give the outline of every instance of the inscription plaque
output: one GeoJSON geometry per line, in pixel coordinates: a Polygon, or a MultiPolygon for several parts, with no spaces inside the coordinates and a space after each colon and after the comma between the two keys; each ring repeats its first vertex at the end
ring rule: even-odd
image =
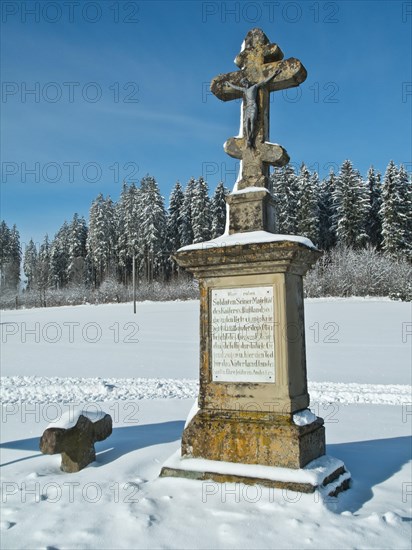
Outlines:
{"type": "Polygon", "coordinates": [[[216,382],[275,383],[274,323],[273,286],[261,286],[259,287],[248,287],[215,289],[211,289],[211,358],[212,380],[216,382]]]}

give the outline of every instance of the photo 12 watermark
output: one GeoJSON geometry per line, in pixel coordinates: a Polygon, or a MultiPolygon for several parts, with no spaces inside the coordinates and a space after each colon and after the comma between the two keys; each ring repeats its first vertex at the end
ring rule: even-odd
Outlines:
{"type": "Polygon", "coordinates": [[[74,0],[54,1],[34,1],[6,0],[1,3],[1,19],[3,24],[15,22],[26,24],[60,24],[73,24],[80,23],[97,24],[101,23],[130,24],[136,24],[140,22],[140,3],[133,1],[78,1],[74,0]]]}
{"type": "Polygon", "coordinates": [[[101,101],[109,101],[114,103],[135,104],[139,103],[139,83],[132,81],[122,83],[118,81],[104,84],[94,81],[87,82],[73,81],[66,81],[62,82],[52,81],[45,82],[35,81],[3,81],[1,87],[1,102],[4,104],[19,103],[26,104],[34,104],[47,103],[51,104],[62,103],[72,104],[81,102],[91,104],[97,103],[101,101]]]}
{"type": "Polygon", "coordinates": [[[55,504],[61,502],[68,504],[79,503],[92,504],[112,502],[115,503],[138,503],[139,499],[138,494],[140,490],[138,483],[132,482],[114,482],[105,484],[93,481],[86,482],[74,481],[64,481],[60,482],[52,481],[45,482],[35,481],[25,481],[21,482],[9,481],[5,481],[0,483],[0,498],[2,504],[10,504],[17,501],[21,503],[38,503],[44,501],[50,504],[55,504]]]}
{"type": "Polygon", "coordinates": [[[89,344],[95,344],[103,340],[108,340],[114,343],[131,344],[135,344],[139,343],[137,336],[139,329],[139,325],[134,322],[129,322],[123,323],[115,322],[109,326],[105,326],[97,322],[89,322],[83,323],[71,321],[64,322],[50,322],[44,323],[36,322],[32,323],[24,322],[5,322],[0,325],[1,341],[3,345],[7,345],[13,341],[17,341],[22,344],[30,343],[41,344],[55,344],[59,342],[63,342],[71,344],[75,344],[82,342],[89,344]]]}
{"type": "MultiPolygon", "coordinates": [[[[5,403],[0,411],[1,419],[1,423],[5,424],[13,418],[17,418],[20,424],[55,424],[63,421],[67,424],[75,424],[80,414],[96,416],[106,414],[110,414],[113,424],[139,424],[139,405],[134,401],[129,401],[117,400],[112,403],[105,403],[104,409],[100,403],[85,403],[75,402],[67,403],[53,402],[41,403],[37,402],[5,403]]],[[[110,397],[115,387],[106,382],[106,397],[110,397]]]]}
{"type": "MultiPolygon", "coordinates": [[[[295,87],[279,90],[280,93],[270,95],[269,100],[270,104],[274,104],[279,98],[286,103],[297,103],[303,100],[308,100],[316,104],[336,104],[340,103],[339,93],[341,89],[338,83],[333,81],[323,82],[316,81],[311,83],[309,81],[305,87],[295,87]]],[[[202,82],[201,95],[202,103],[208,103],[210,97],[216,99],[210,88],[210,82],[202,82]]],[[[405,90],[405,98],[406,96],[408,83],[403,83],[405,90]]],[[[233,101],[240,103],[243,99],[239,98],[233,101]]]]}
{"type": "Polygon", "coordinates": [[[301,2],[289,1],[285,2],[271,1],[261,1],[263,2],[249,1],[244,2],[238,1],[224,1],[222,2],[212,1],[201,2],[201,19],[202,23],[220,22],[224,24],[243,23],[247,23],[252,25],[282,22],[291,24],[295,24],[303,21],[317,23],[332,24],[336,24],[340,21],[339,17],[341,8],[341,2],[301,2]]]}
{"type": "Polygon", "coordinates": [[[123,182],[128,183],[136,182],[139,176],[139,165],[136,161],[116,162],[105,164],[94,161],[82,162],[70,160],[64,161],[51,161],[43,163],[37,161],[29,162],[3,161],[1,164],[1,181],[3,184],[50,183],[82,183],[92,184],[110,181],[117,183],[123,182]]]}
{"type": "Polygon", "coordinates": [[[202,482],[201,490],[201,499],[202,503],[206,503],[210,502],[215,503],[228,504],[232,503],[237,504],[243,503],[250,504],[255,504],[259,502],[266,502],[272,504],[276,502],[281,502],[284,504],[294,504],[300,502],[303,498],[310,499],[312,503],[316,504],[320,503],[324,504],[331,503],[336,503],[336,498],[322,493],[317,490],[311,493],[304,493],[300,491],[292,490],[285,488],[268,487],[258,484],[246,484],[238,482],[231,483],[223,482],[216,482],[210,480],[202,482]]]}

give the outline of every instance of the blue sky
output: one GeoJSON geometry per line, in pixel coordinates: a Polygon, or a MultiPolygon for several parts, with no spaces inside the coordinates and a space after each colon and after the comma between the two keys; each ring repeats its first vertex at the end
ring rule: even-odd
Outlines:
{"type": "Polygon", "coordinates": [[[138,182],[147,172],[156,177],[166,201],[177,179],[184,185],[191,176],[205,176],[212,191],[221,178],[231,188],[236,178],[237,162],[224,154],[222,143],[239,131],[239,102],[223,103],[208,92],[208,82],[219,73],[237,70],[233,61],[249,28],[260,26],[272,41],[279,44],[286,57],[298,57],[307,69],[308,77],[299,90],[272,93],[270,139],[286,148],[296,166],[303,162],[323,175],[349,157],[364,175],[371,163],[382,172],[391,158],[412,170],[411,139],[411,39],[412,5],[411,1],[263,2],[207,2],[105,1],[21,2],[2,0],[1,74],[2,84],[1,113],[1,216],[10,225],[17,223],[24,244],[31,236],[39,243],[46,232],[52,237],[65,219],[70,220],[74,212],[87,217],[91,201],[101,192],[117,200],[123,180],[138,182]]]}

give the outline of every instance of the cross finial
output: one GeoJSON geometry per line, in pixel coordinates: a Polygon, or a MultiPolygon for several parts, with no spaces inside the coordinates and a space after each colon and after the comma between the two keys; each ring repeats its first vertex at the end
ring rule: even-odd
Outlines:
{"type": "Polygon", "coordinates": [[[268,188],[269,166],[284,166],[289,160],[289,156],[283,147],[269,142],[269,98],[270,92],[297,86],[305,80],[307,75],[305,68],[297,59],[291,58],[283,61],[283,53],[277,44],[271,43],[261,29],[255,28],[248,32],[241,51],[234,61],[241,70],[219,75],[212,81],[211,90],[220,100],[227,101],[243,97],[243,133],[241,137],[230,138],[224,145],[225,152],[235,158],[243,160],[241,178],[237,185],[239,190],[249,187],[268,188]]]}

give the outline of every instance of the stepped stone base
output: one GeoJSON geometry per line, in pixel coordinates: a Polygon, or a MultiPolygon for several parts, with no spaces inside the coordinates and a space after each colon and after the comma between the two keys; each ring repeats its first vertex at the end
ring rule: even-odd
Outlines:
{"type": "Polygon", "coordinates": [[[205,481],[209,480],[219,483],[242,483],[304,493],[313,493],[317,490],[323,498],[330,496],[334,497],[350,487],[350,473],[346,471],[343,461],[325,455],[309,463],[303,468],[295,470],[291,469],[256,465],[248,465],[181,457],[179,450],[164,464],[159,477],[174,477],[205,481]]]}

